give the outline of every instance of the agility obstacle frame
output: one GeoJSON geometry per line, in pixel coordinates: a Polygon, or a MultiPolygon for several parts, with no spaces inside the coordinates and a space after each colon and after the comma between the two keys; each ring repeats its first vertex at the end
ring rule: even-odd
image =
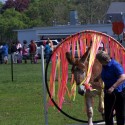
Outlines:
{"type": "MultiPolygon", "coordinates": [[[[100,43],[103,43],[104,50],[109,53],[110,56],[120,62],[124,69],[125,71],[125,50],[123,46],[115,39],[108,35],[107,34],[91,30],[85,30],[70,36],[63,40],[55,49],[52,54],[50,58],[51,62],[51,69],[48,76],[48,68],[50,64],[49,62],[47,63],[45,71],[45,81],[48,94],[49,94],[48,103],[49,106],[56,106],[59,111],[68,117],[74,120],[85,123],[88,121],[81,120],[73,117],[69,115],[65,112],[62,109],[65,97],[66,96],[68,96],[70,100],[71,99],[75,100],[76,96],[76,85],[73,81],[73,75],[70,83],[71,87],[70,90],[67,86],[68,81],[69,77],[68,70],[68,63],[66,59],[65,53],[67,52],[71,52],[73,57],[75,57],[76,56],[76,52],[77,50],[77,57],[79,60],[81,56],[86,52],[86,48],[92,45],[96,44],[95,53],[97,52],[100,43]],[[55,92],[55,81],[59,83],[58,84],[57,92],[55,92]],[[49,83],[48,81],[49,78],[49,83]]],[[[100,121],[94,121],[94,123],[100,122],[103,120],[98,120],[100,121]]]]}

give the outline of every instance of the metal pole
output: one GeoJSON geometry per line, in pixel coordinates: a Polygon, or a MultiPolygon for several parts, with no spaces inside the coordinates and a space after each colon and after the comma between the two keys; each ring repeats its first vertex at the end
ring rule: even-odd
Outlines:
{"type": "Polygon", "coordinates": [[[13,63],[12,52],[11,54],[11,73],[12,83],[13,81],[13,63]]]}
{"type": "Polygon", "coordinates": [[[43,92],[43,96],[44,110],[44,115],[45,121],[45,125],[48,125],[48,116],[47,103],[47,99],[46,101],[47,96],[45,82],[45,73],[44,60],[44,48],[45,47],[41,46],[41,59],[42,73],[42,84],[43,92]]]}

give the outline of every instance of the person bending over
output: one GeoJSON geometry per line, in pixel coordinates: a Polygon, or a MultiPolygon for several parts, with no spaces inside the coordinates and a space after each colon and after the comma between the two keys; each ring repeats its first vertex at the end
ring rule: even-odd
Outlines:
{"type": "Polygon", "coordinates": [[[96,54],[96,59],[102,64],[102,68],[101,77],[104,82],[105,85],[104,90],[104,98],[105,116],[105,121],[106,125],[113,125],[113,112],[115,109],[116,115],[116,117],[117,125],[124,125],[125,117],[125,106],[124,108],[125,102],[125,75],[124,70],[120,63],[119,63],[114,59],[110,58],[110,56],[104,51],[98,51],[97,56],[96,54]]]}

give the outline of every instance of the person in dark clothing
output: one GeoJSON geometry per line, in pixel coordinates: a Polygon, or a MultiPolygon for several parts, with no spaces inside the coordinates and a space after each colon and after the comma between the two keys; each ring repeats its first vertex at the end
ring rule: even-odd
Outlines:
{"type": "Polygon", "coordinates": [[[27,63],[28,55],[28,50],[27,41],[25,40],[24,39],[23,44],[22,53],[25,65],[27,63]]]}
{"type": "Polygon", "coordinates": [[[13,41],[11,48],[11,53],[12,53],[17,51],[16,45],[13,41]]]}
{"type": "Polygon", "coordinates": [[[13,63],[17,63],[17,48],[15,42],[13,42],[11,46],[11,51],[13,63]]]}
{"type": "Polygon", "coordinates": [[[96,54],[96,59],[102,64],[102,68],[101,77],[104,82],[105,85],[104,90],[104,99],[105,117],[105,121],[106,125],[113,125],[113,112],[115,109],[116,115],[117,125],[124,125],[125,117],[125,84],[125,75],[123,67],[115,60],[110,58],[110,56],[104,51],[98,51],[97,56],[96,54]]]}
{"type": "Polygon", "coordinates": [[[37,47],[36,49],[36,45],[34,41],[35,40],[31,40],[31,42],[29,46],[29,50],[30,54],[31,63],[35,63],[35,59],[34,61],[36,52],[37,47]]]}

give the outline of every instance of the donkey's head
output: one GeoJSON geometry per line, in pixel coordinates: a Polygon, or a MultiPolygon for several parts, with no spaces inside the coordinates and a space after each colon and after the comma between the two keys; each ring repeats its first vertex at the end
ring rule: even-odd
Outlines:
{"type": "Polygon", "coordinates": [[[72,66],[72,73],[74,74],[74,78],[76,82],[77,85],[79,85],[84,79],[86,75],[87,61],[90,51],[90,48],[88,48],[86,52],[79,60],[72,57],[72,55],[68,52],[66,52],[66,57],[68,61],[72,66]]]}

